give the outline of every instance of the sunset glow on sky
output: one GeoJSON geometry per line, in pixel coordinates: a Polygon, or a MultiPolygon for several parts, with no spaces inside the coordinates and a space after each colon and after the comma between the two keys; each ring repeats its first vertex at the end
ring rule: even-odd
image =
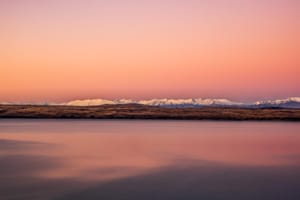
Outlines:
{"type": "Polygon", "coordinates": [[[73,99],[100,98],[112,99],[119,98],[145,99],[154,98],[225,98],[241,101],[253,101],[259,99],[271,99],[300,96],[300,1],[294,0],[198,0],[58,0],[0,0],[0,101],[30,101],[34,102],[47,101],[61,102],[73,99]]]}

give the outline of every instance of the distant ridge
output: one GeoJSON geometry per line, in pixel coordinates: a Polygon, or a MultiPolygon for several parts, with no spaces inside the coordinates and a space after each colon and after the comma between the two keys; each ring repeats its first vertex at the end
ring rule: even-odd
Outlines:
{"type": "Polygon", "coordinates": [[[270,108],[268,107],[277,108],[300,108],[300,97],[292,97],[290,98],[277,100],[259,101],[252,103],[246,103],[236,102],[225,99],[204,99],[200,98],[190,99],[158,99],[142,100],[136,101],[129,99],[112,100],[98,99],[77,100],[63,103],[59,105],[80,106],[93,106],[109,104],[109,105],[128,104],[139,104],[152,106],[169,107],[187,108],[188,107],[194,108],[195,107],[206,107],[210,106],[215,107],[230,107],[253,108],[270,108]]]}
{"type": "Polygon", "coordinates": [[[216,106],[235,106],[242,105],[242,103],[230,101],[226,99],[204,99],[198,98],[196,99],[158,99],[142,100],[136,101],[129,99],[112,100],[96,99],[76,100],[65,103],[59,104],[61,105],[78,106],[92,106],[108,104],[110,105],[127,104],[137,104],[153,106],[170,107],[194,107],[211,106],[215,105],[216,106]]]}
{"type": "MultiPolygon", "coordinates": [[[[253,103],[246,103],[236,102],[225,99],[204,99],[200,98],[182,99],[161,99],[139,100],[137,101],[129,99],[118,99],[114,100],[98,99],[94,99],[76,100],[63,103],[49,103],[29,104],[31,105],[53,105],[76,106],[90,106],[111,105],[134,104],[139,104],[144,105],[165,107],[176,108],[187,108],[210,107],[227,107],[250,108],[300,108],[300,97],[293,97],[289,98],[276,100],[258,101],[253,103]]],[[[27,104],[29,103],[13,103],[3,102],[2,105],[12,105],[10,104],[17,105],[27,104]]]]}

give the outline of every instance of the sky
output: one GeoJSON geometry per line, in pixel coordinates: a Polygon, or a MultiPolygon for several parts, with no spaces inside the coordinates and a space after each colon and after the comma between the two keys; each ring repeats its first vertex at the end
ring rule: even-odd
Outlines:
{"type": "Polygon", "coordinates": [[[300,96],[300,1],[296,0],[148,0],[0,0],[0,101],[27,102],[62,102],[75,99],[100,98],[109,99],[123,98],[140,99],[165,98],[223,98],[247,102],[266,99],[273,99],[300,96]]]}

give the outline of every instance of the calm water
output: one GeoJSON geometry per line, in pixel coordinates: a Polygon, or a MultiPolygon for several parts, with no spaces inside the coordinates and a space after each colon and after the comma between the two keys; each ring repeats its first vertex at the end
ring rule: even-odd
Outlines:
{"type": "Polygon", "coordinates": [[[216,200],[220,199],[255,200],[300,200],[300,123],[276,122],[225,122],[181,121],[121,121],[63,120],[0,120],[0,200],[13,199],[32,200],[57,199],[146,200],[178,200],[216,200]]]}

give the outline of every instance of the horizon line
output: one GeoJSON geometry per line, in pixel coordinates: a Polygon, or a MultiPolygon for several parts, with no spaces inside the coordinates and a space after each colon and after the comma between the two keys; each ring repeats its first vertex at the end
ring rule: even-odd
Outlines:
{"type": "Polygon", "coordinates": [[[83,98],[73,99],[65,101],[14,101],[0,101],[0,105],[7,104],[12,104],[16,105],[21,104],[38,105],[53,104],[66,104],[71,102],[80,101],[93,101],[98,100],[115,102],[119,100],[121,105],[121,101],[127,101],[131,101],[131,103],[137,103],[137,104],[142,101],[164,100],[224,100],[229,101],[235,103],[249,104],[259,102],[277,101],[288,100],[293,100],[300,101],[300,96],[289,96],[291,97],[280,98],[260,99],[253,101],[236,101],[229,98],[204,98],[200,97],[194,98],[149,98],[141,99],[121,98],[83,98]]]}

